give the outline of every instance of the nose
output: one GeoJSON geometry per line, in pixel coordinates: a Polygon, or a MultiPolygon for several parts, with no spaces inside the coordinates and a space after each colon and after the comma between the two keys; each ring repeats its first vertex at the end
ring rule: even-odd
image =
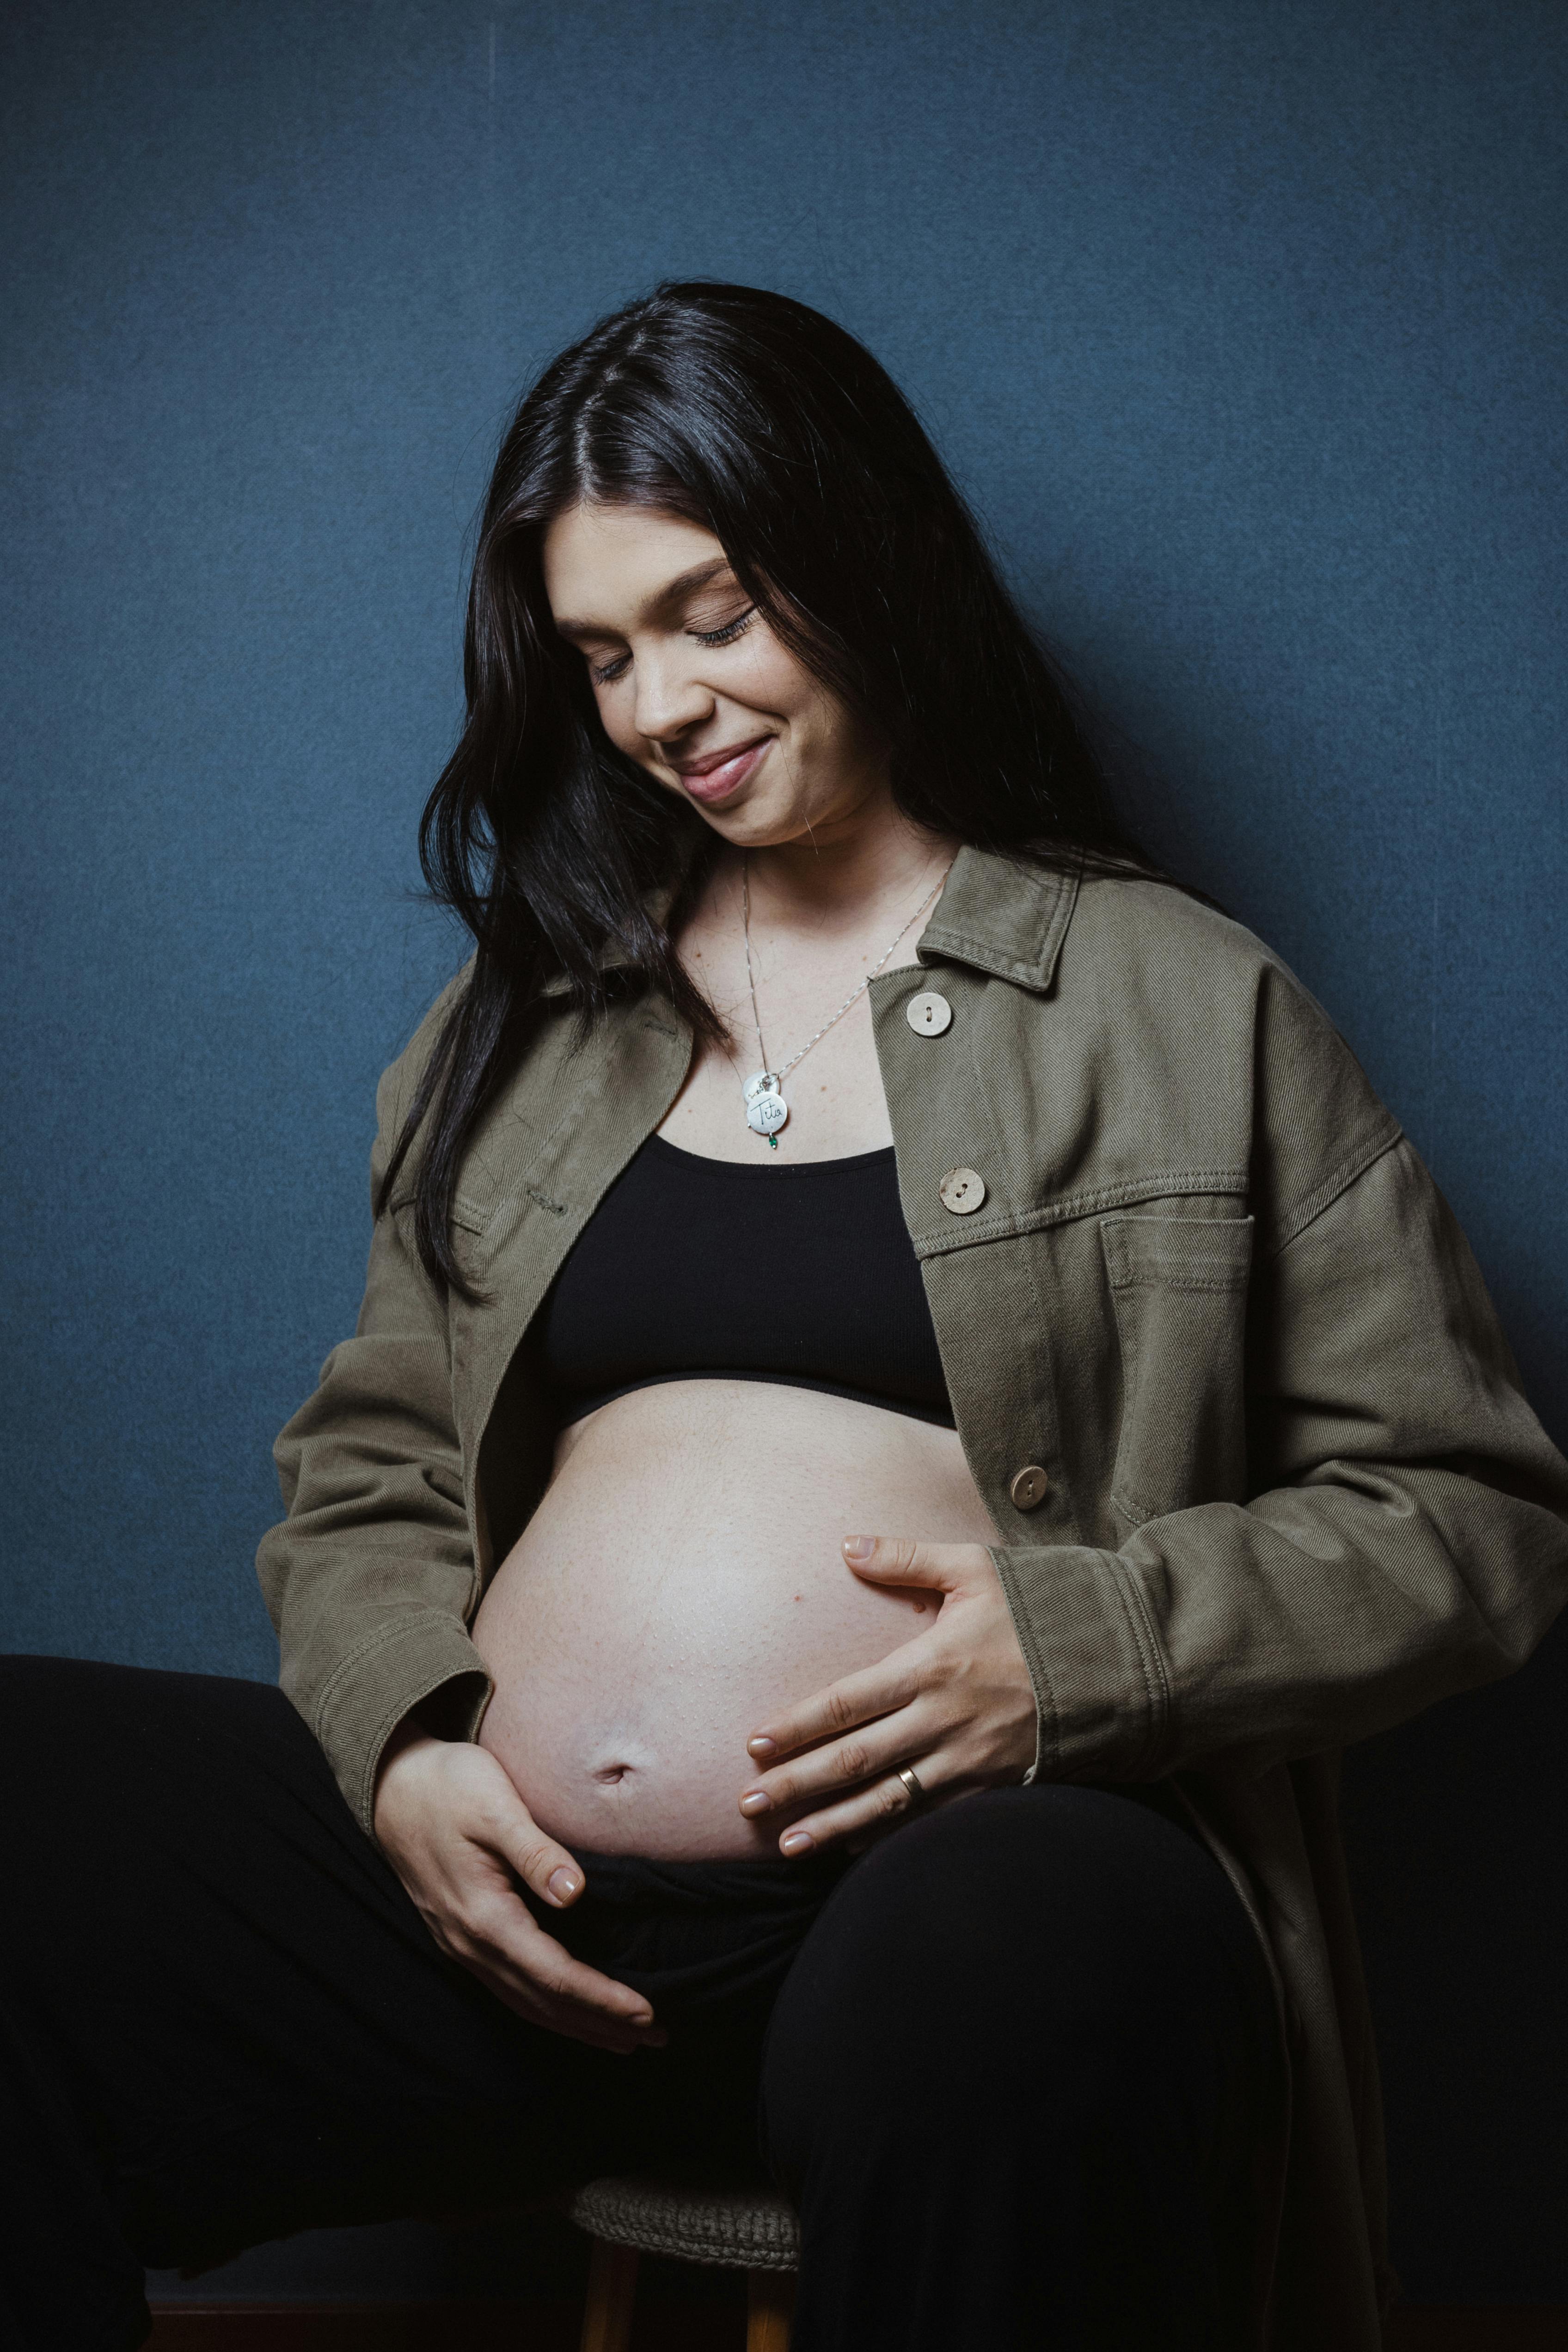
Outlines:
{"type": "Polygon", "coordinates": [[[633,724],[646,740],[662,745],[676,739],[710,716],[714,708],[714,696],[683,660],[679,647],[670,650],[639,654],[635,666],[636,693],[633,724]]]}

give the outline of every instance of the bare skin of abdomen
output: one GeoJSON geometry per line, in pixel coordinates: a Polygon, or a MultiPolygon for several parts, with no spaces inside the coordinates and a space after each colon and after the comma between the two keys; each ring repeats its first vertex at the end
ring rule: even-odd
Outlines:
{"type": "Polygon", "coordinates": [[[539,1824],[571,1848],[668,1859],[774,1855],[786,1814],[754,1827],[736,1809],[752,1774],[744,1742],[783,1707],[884,1656],[931,1624],[939,1595],[868,1585],[847,1568],[840,1546],[847,1535],[906,1536],[930,1542],[994,1542],[995,1533],[952,1432],[890,1411],[785,1385],[700,1379],[660,1384],[615,1399],[562,1433],[547,1494],[492,1580],[471,1630],[496,1686],[479,1738],[502,1762],[539,1824]]]}

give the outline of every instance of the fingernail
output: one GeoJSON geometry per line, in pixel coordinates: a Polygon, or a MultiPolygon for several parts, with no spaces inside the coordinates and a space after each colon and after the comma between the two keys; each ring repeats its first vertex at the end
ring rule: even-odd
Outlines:
{"type": "Polygon", "coordinates": [[[860,1536],[845,1538],[843,1549],[846,1558],[850,1560],[863,1562],[870,1559],[875,1548],[875,1539],[868,1537],[860,1536]]]}
{"type": "Polygon", "coordinates": [[[777,1753],[777,1743],[766,1735],[759,1735],[749,1739],[746,1744],[748,1753],[756,1759],[761,1759],[772,1757],[777,1753]]]}
{"type": "Polygon", "coordinates": [[[765,1790],[754,1790],[745,1794],[740,1801],[740,1809],[742,1814],[748,1816],[759,1815],[772,1809],[773,1800],[765,1790]]]}
{"type": "Polygon", "coordinates": [[[809,1832],[797,1829],[785,1833],[780,1840],[780,1850],[787,1855],[795,1855],[806,1853],[815,1847],[816,1842],[809,1832]]]}
{"type": "Polygon", "coordinates": [[[550,1895],[559,1903],[564,1904],[572,1900],[580,1890],[582,1882],[573,1872],[563,1866],[559,1866],[551,1874],[547,1885],[550,1895]]]}
{"type": "Polygon", "coordinates": [[[631,2013],[628,2020],[629,2023],[639,2030],[653,2025],[653,2013],[650,2008],[637,2012],[631,2013]]]}

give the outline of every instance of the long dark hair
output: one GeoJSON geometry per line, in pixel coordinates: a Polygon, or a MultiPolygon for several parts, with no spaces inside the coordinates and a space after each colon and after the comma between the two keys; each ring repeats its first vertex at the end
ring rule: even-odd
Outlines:
{"type": "Polygon", "coordinates": [[[613,987],[660,990],[701,1035],[720,1034],[716,1015],[683,970],[671,943],[715,837],[604,734],[583,660],[556,635],[542,583],[541,542],[552,519],[583,499],[647,506],[701,524],[719,539],[743,590],[797,656],[890,747],[893,798],[909,818],[969,844],[1047,864],[1088,860],[1107,870],[1150,870],[1114,821],[1101,765],[1065,683],[1026,625],[915,415],[883,368],[847,331],[795,299],[738,285],[670,282],[607,318],[550,364],[523,399],[503,441],[483,510],[468,598],[465,655],[466,726],[422,816],[419,854],[429,887],[472,931],[478,953],[427,1062],[380,1192],[383,1209],[417,1131],[426,1130],[415,1179],[416,1245],[436,1286],[475,1295],[453,1255],[449,1217],[464,1149],[553,987],[584,1023],[602,1013],[613,987]]]}

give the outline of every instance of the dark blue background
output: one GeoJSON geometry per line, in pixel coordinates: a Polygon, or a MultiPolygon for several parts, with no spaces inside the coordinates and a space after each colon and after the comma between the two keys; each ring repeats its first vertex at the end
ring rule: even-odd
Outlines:
{"type": "MultiPolygon", "coordinates": [[[[3,26],[6,482],[3,1303],[8,1361],[3,1636],[11,1645],[271,1677],[275,1658],[249,1557],[276,1505],[268,1445],[356,1309],[373,1085],[459,950],[412,897],[416,816],[456,722],[464,539],[504,414],[524,378],[595,315],[665,273],[726,275],[803,296],[861,332],[909,390],[1057,645],[1153,763],[1137,814],[1152,840],[1277,945],[1330,1005],[1468,1225],[1544,1418],[1568,1434],[1563,756],[1565,11],[1552,0],[1468,6],[1447,0],[1060,0],[1038,5],[664,0],[41,6],[12,3],[3,26]]],[[[1556,1643],[1521,1679],[1373,1744],[1355,1760],[1349,1817],[1392,2099],[1396,2249],[1413,2291],[1431,2300],[1568,2298],[1563,1705],[1568,1646],[1556,1643]]],[[[258,2258],[234,2280],[356,2284],[448,2274],[425,2242],[383,2232],[258,2258]]]]}

